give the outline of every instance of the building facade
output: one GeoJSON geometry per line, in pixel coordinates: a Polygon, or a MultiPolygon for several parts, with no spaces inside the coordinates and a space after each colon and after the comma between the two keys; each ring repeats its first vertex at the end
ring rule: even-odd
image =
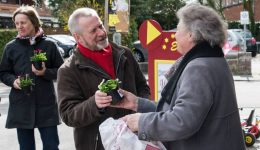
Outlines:
{"type": "MultiPolygon", "coordinates": [[[[243,11],[243,0],[214,0],[217,5],[217,6],[221,4],[219,3],[223,4],[221,6],[224,10],[224,12],[223,12],[227,21],[234,21],[239,22],[240,20],[240,12],[243,11]]],[[[260,22],[260,0],[253,0],[252,2],[254,14],[254,17],[256,22],[260,22]]],[[[184,0],[188,3],[194,2],[198,2],[198,0],[184,0]]],[[[205,4],[208,2],[205,0],[203,0],[203,4],[205,4]]]]}
{"type": "MultiPolygon", "coordinates": [[[[243,11],[243,0],[223,0],[223,5],[225,17],[228,21],[235,21],[239,22],[240,20],[240,12],[243,11]]],[[[255,22],[260,22],[260,0],[254,0],[252,1],[255,22]]]]}
{"type": "Polygon", "coordinates": [[[40,16],[41,21],[42,21],[44,26],[54,26],[58,24],[55,22],[55,18],[53,18],[50,10],[48,9],[47,8],[44,3],[43,0],[0,0],[0,28],[14,28],[14,25],[12,19],[12,15],[15,10],[22,5],[28,5],[36,7],[36,9],[40,16]]]}

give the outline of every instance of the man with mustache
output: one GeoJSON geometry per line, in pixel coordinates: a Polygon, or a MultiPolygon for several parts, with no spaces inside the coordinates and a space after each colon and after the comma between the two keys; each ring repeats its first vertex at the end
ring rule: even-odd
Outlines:
{"type": "Polygon", "coordinates": [[[99,83],[104,79],[118,79],[121,81],[120,88],[125,89],[134,93],[141,97],[150,97],[150,90],[145,78],[130,50],[127,48],[108,41],[107,33],[103,25],[101,20],[96,11],[90,8],[79,8],[73,12],[68,21],[69,30],[77,41],[77,48],[73,54],[60,68],[58,72],[58,102],[60,114],[63,121],[69,126],[74,127],[74,136],[75,146],[77,150],[84,150],[88,149],[103,150],[103,148],[98,128],[101,123],[109,117],[112,117],[116,119],[133,112],[127,109],[108,107],[112,103],[108,103],[107,100],[102,98],[102,96],[96,96],[95,93],[98,89],[99,83]]]}

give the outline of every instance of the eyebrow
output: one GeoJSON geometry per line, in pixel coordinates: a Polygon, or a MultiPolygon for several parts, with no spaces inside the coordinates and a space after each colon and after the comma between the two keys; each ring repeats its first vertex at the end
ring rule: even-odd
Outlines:
{"type": "Polygon", "coordinates": [[[90,31],[90,33],[96,31],[94,30],[98,30],[96,29],[101,27],[99,26],[103,26],[103,23],[102,22],[100,23],[96,26],[94,28],[90,29],[89,33],[90,31]]]}

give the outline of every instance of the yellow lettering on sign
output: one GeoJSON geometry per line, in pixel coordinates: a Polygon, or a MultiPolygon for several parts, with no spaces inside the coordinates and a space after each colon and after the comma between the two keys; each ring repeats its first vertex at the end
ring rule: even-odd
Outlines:
{"type": "Polygon", "coordinates": [[[171,38],[174,39],[175,38],[175,34],[171,34],[171,38]]]}
{"type": "Polygon", "coordinates": [[[171,51],[176,51],[177,49],[177,42],[175,41],[171,43],[171,51]]]}

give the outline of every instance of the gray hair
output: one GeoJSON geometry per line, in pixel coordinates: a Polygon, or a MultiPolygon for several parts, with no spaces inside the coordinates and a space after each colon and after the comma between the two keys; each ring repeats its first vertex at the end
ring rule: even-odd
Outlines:
{"type": "Polygon", "coordinates": [[[99,18],[98,14],[97,13],[94,9],[88,8],[84,7],[86,8],[80,8],[74,11],[70,16],[68,21],[68,25],[69,29],[72,34],[75,33],[79,33],[77,34],[81,33],[82,29],[81,30],[78,24],[78,22],[79,18],[84,17],[97,16],[99,18]]]}
{"type": "Polygon", "coordinates": [[[193,42],[196,44],[205,41],[209,42],[211,46],[217,46],[215,45],[221,46],[225,43],[226,37],[227,24],[222,20],[220,16],[216,11],[211,8],[196,3],[192,3],[183,7],[177,12],[177,16],[179,19],[184,25],[186,30],[187,30],[192,33],[193,42]]]}

